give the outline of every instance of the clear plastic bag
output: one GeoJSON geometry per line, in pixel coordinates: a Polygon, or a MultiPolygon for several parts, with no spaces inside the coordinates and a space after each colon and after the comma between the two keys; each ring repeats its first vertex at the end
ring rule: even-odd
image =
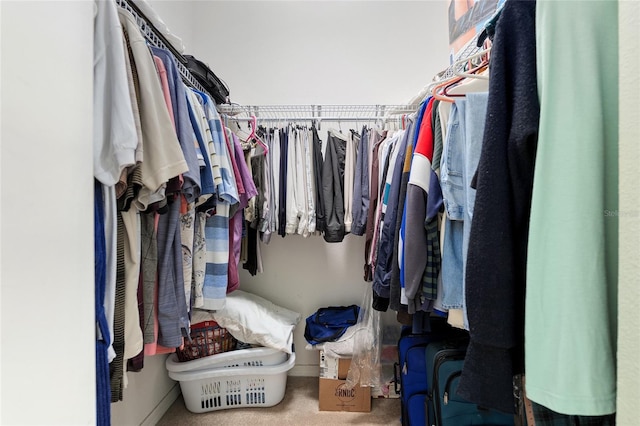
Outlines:
{"type": "Polygon", "coordinates": [[[354,342],[353,355],[346,381],[346,386],[350,389],[354,387],[358,384],[363,387],[380,387],[381,367],[380,361],[381,357],[381,313],[372,308],[373,298],[373,294],[370,286],[366,286],[363,300],[360,311],[357,325],[364,328],[366,332],[356,333],[354,342]]]}

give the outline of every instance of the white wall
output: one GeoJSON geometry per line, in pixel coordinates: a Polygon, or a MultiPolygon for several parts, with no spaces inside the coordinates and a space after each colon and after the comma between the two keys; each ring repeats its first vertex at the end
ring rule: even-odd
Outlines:
{"type": "MultiPolygon", "coordinates": [[[[309,1],[291,2],[269,1],[217,1],[195,3],[197,34],[193,41],[193,52],[200,57],[230,86],[231,101],[246,104],[404,104],[420,91],[438,71],[446,67],[448,58],[446,1],[405,2],[401,1],[309,1]]],[[[335,304],[361,303],[365,292],[371,289],[363,280],[364,237],[348,236],[341,244],[328,244],[320,237],[303,238],[298,236],[273,236],[270,245],[262,246],[265,273],[252,277],[245,271],[241,271],[241,288],[308,316],[319,307],[335,304]]],[[[304,351],[303,321],[296,331],[297,365],[292,374],[317,375],[317,353],[304,351]]],[[[323,122],[321,137],[325,137],[328,124],[323,122]]]]}
{"type": "Polygon", "coordinates": [[[404,103],[414,96],[439,71],[448,64],[448,37],[446,0],[432,1],[227,1],[195,2],[197,35],[194,40],[194,52],[205,59],[217,75],[229,84],[232,101],[244,104],[299,104],[320,103],[357,104],[404,103]]]}
{"type": "Polygon", "coordinates": [[[155,425],[179,395],[179,385],[168,377],[165,366],[166,354],[152,357],[145,357],[143,370],[138,373],[128,373],[128,385],[123,394],[123,401],[112,404],[112,424],[120,426],[155,425]]]}
{"type": "Polygon", "coordinates": [[[86,425],[95,423],[95,319],[94,315],[92,130],[93,8],[91,2],[32,2],[2,1],[1,8],[1,189],[2,264],[1,269],[1,360],[2,386],[0,424],[86,425]]]}
{"type": "Polygon", "coordinates": [[[619,4],[620,30],[620,63],[620,100],[619,193],[620,199],[619,236],[619,307],[617,413],[617,423],[621,425],[632,425],[638,423],[638,408],[637,404],[640,399],[640,367],[638,363],[638,355],[640,351],[640,333],[637,328],[640,321],[640,288],[639,284],[640,270],[640,194],[638,190],[640,175],[640,110],[637,101],[637,95],[640,91],[640,78],[637,71],[640,66],[638,54],[640,47],[640,3],[622,0],[619,4]]]}
{"type": "Polygon", "coordinates": [[[173,34],[181,39],[188,54],[193,43],[193,39],[197,32],[197,28],[194,27],[192,20],[195,14],[194,9],[195,2],[191,0],[147,0],[153,9],[159,16],[173,34]]]}

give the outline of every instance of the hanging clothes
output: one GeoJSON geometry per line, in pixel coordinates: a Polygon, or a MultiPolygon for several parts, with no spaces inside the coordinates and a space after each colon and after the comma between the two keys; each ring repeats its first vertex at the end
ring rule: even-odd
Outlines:
{"type": "Polygon", "coordinates": [[[392,264],[392,271],[390,285],[390,308],[395,311],[405,313],[408,311],[406,303],[401,302],[402,285],[401,280],[400,265],[403,264],[403,255],[404,239],[402,223],[405,216],[407,188],[410,176],[411,162],[415,146],[419,136],[419,131],[428,103],[423,101],[418,111],[413,126],[413,133],[406,148],[405,155],[401,178],[398,209],[394,233],[394,246],[392,264]]]}
{"type": "Polygon", "coordinates": [[[94,51],[93,136],[93,159],[94,177],[104,185],[101,196],[105,204],[101,208],[105,215],[102,219],[105,235],[105,268],[104,287],[99,297],[104,301],[103,306],[109,331],[108,346],[108,361],[112,361],[116,355],[112,345],[114,338],[113,325],[115,306],[116,278],[116,214],[117,206],[114,185],[118,184],[122,175],[127,173],[127,168],[133,166],[136,162],[135,152],[139,142],[137,128],[131,98],[127,66],[128,54],[126,54],[122,28],[119,19],[116,5],[112,2],[97,2],[94,26],[94,51]]]}
{"type": "MultiPolygon", "coordinates": [[[[111,2],[96,2],[94,49],[94,160],[96,184],[95,222],[96,246],[96,319],[98,330],[96,344],[97,420],[99,424],[109,424],[109,403],[121,400],[127,383],[126,369],[138,372],[144,365],[144,356],[175,351],[189,334],[191,306],[199,303],[205,306],[224,302],[224,298],[208,298],[208,279],[216,274],[208,247],[207,223],[222,217],[227,223],[239,198],[235,186],[240,177],[238,170],[229,166],[229,150],[232,145],[222,136],[220,120],[215,104],[206,96],[186,89],[173,57],[168,51],[148,45],[133,14],[111,2]]],[[[245,176],[243,196],[253,198],[256,194],[250,176],[245,176]]],[[[236,252],[227,251],[222,266],[238,266],[236,252]]],[[[223,293],[237,288],[240,282],[232,277],[230,288],[225,274],[223,293]]],[[[234,240],[228,229],[223,243],[234,249],[234,240]]]]}
{"type": "Polygon", "coordinates": [[[303,205],[304,196],[303,177],[303,164],[301,163],[300,134],[291,124],[287,129],[288,136],[286,194],[286,219],[285,232],[289,235],[297,233],[298,227],[302,217],[304,208],[303,205]]]}
{"type": "Polygon", "coordinates": [[[209,147],[209,152],[215,152],[219,170],[220,178],[216,184],[215,209],[212,215],[206,218],[205,227],[205,236],[207,253],[205,274],[202,292],[202,308],[209,310],[221,309],[225,303],[228,281],[229,241],[229,222],[232,206],[237,206],[239,199],[233,165],[231,161],[229,145],[218,114],[212,106],[212,100],[192,92],[195,101],[202,107],[202,120],[203,128],[208,129],[211,135],[209,147]]]}
{"type": "Polygon", "coordinates": [[[313,163],[315,175],[315,183],[316,197],[315,201],[316,221],[316,231],[319,233],[324,233],[326,229],[325,203],[323,190],[324,186],[322,170],[324,166],[324,161],[322,153],[322,142],[319,137],[315,124],[312,128],[312,145],[313,163]]]}
{"type": "Polygon", "coordinates": [[[306,202],[307,222],[302,231],[302,236],[307,237],[316,232],[316,217],[317,213],[316,204],[316,194],[318,191],[316,184],[315,176],[317,173],[314,168],[313,151],[313,137],[310,130],[305,128],[303,135],[303,143],[305,171],[304,180],[305,180],[306,202]]]}
{"type": "Polygon", "coordinates": [[[192,268],[193,274],[191,294],[192,307],[197,308],[204,306],[204,298],[203,291],[206,273],[207,253],[207,247],[205,233],[205,223],[216,203],[214,195],[217,191],[217,186],[221,184],[222,178],[220,167],[220,163],[212,137],[208,121],[196,94],[188,89],[185,94],[192,132],[192,138],[197,142],[199,150],[198,157],[198,162],[201,172],[202,194],[195,204],[196,211],[195,215],[194,242],[192,254],[193,262],[192,268]]]}
{"type": "Polygon", "coordinates": [[[181,149],[165,103],[155,65],[144,38],[141,33],[133,16],[120,8],[118,12],[123,29],[128,36],[131,48],[131,54],[136,71],[140,97],[139,101],[142,132],[145,136],[144,154],[144,160],[141,164],[142,179],[143,185],[139,192],[135,203],[140,211],[145,211],[148,206],[165,198],[166,183],[171,179],[188,171],[188,167],[181,149]]]}
{"type": "Polygon", "coordinates": [[[457,393],[476,404],[506,412],[512,412],[514,407],[512,377],[523,370],[524,300],[527,234],[539,114],[535,64],[535,1],[509,1],[505,5],[497,22],[491,57],[488,106],[483,142],[475,180],[476,194],[467,260],[465,297],[470,330],[470,341],[457,393]]]}
{"type": "Polygon", "coordinates": [[[379,159],[379,155],[380,148],[387,135],[386,130],[381,133],[374,130],[371,143],[371,158],[370,181],[369,187],[370,189],[370,194],[369,198],[370,202],[367,216],[365,234],[365,247],[364,256],[365,260],[364,269],[364,281],[372,281],[373,277],[373,270],[370,259],[374,249],[373,240],[375,224],[375,218],[378,207],[379,189],[379,172],[380,168],[379,159]]]}
{"type": "MultiPolygon", "coordinates": [[[[260,153],[263,154],[260,158],[263,163],[260,179],[262,182],[261,192],[259,194],[261,197],[261,213],[258,221],[257,228],[260,234],[261,241],[265,243],[269,243],[271,234],[270,223],[272,215],[272,206],[273,198],[272,196],[273,184],[271,158],[270,152],[266,152],[260,147],[260,153]]],[[[270,140],[271,136],[266,132],[264,128],[260,128],[258,137],[262,140],[269,150],[272,144],[270,140]]],[[[250,150],[255,151],[255,147],[250,150]]],[[[256,183],[254,179],[254,184],[256,183]]]]}
{"type": "Polygon", "coordinates": [[[128,87],[122,36],[122,26],[118,18],[117,6],[112,2],[95,2],[96,8],[94,34],[94,60],[93,137],[93,156],[94,174],[99,181],[108,186],[115,185],[118,181],[123,170],[127,167],[135,164],[135,152],[138,142],[132,107],[128,87]]]}
{"type": "Polygon", "coordinates": [[[196,146],[192,134],[192,130],[187,107],[186,89],[182,80],[179,72],[172,56],[168,51],[151,46],[152,53],[160,59],[166,73],[166,82],[169,93],[170,101],[166,103],[172,107],[169,109],[170,117],[173,121],[177,137],[186,162],[188,165],[188,170],[182,174],[184,181],[181,187],[181,192],[188,204],[193,202],[201,195],[201,179],[199,170],[196,146]]]}
{"type": "Polygon", "coordinates": [[[182,266],[182,248],[179,225],[180,203],[174,199],[168,205],[169,213],[159,215],[157,235],[158,249],[158,315],[159,326],[158,344],[167,347],[178,347],[182,345],[182,338],[188,336],[189,329],[188,314],[186,307],[182,266]]]}
{"type": "Polygon", "coordinates": [[[269,227],[270,229],[270,235],[277,234],[279,229],[280,188],[279,184],[280,174],[280,161],[281,156],[280,149],[280,133],[278,129],[270,129],[268,142],[271,170],[271,178],[269,183],[270,187],[271,203],[269,227]]]}
{"type": "Polygon", "coordinates": [[[471,186],[471,182],[477,168],[480,155],[486,115],[488,93],[467,93],[464,98],[457,98],[452,106],[447,133],[446,151],[441,157],[440,178],[443,194],[443,199],[447,214],[445,220],[445,242],[443,251],[442,272],[443,289],[442,306],[447,309],[463,309],[463,327],[468,329],[464,299],[466,262],[472,218],[475,201],[475,190],[471,186]]]}
{"type": "Polygon", "coordinates": [[[363,126],[361,133],[360,141],[357,146],[355,175],[354,180],[354,190],[353,205],[352,209],[353,213],[353,223],[351,233],[355,235],[362,236],[366,229],[366,222],[369,206],[369,179],[370,157],[370,147],[369,142],[370,130],[363,126]]]}
{"type": "Polygon", "coordinates": [[[371,242],[371,250],[368,261],[369,268],[370,280],[373,280],[377,263],[379,251],[379,243],[381,235],[381,231],[383,216],[386,209],[386,201],[384,197],[384,193],[387,182],[387,176],[392,175],[395,161],[392,161],[391,158],[395,152],[396,145],[399,139],[398,135],[392,135],[383,142],[378,152],[378,161],[379,165],[378,172],[378,179],[379,183],[377,191],[377,199],[379,200],[374,214],[372,235],[371,242]],[[388,169],[392,169],[390,174],[388,169]]]}
{"type": "Polygon", "coordinates": [[[96,354],[96,393],[97,397],[96,412],[96,425],[107,426],[111,424],[110,415],[111,394],[110,381],[108,352],[111,342],[111,332],[105,313],[104,306],[106,263],[106,250],[104,220],[104,208],[102,195],[103,187],[96,179],[94,185],[94,236],[95,262],[94,266],[95,282],[95,318],[97,331],[95,344],[96,354]]]}
{"type": "Polygon", "coordinates": [[[347,138],[337,131],[329,130],[327,137],[327,142],[322,173],[323,195],[325,206],[326,230],[325,228],[324,238],[326,242],[341,242],[344,238],[345,233],[344,218],[344,180],[345,162],[347,138]]]}
{"type": "Polygon", "coordinates": [[[394,155],[389,159],[392,163],[389,168],[384,186],[383,197],[383,212],[380,225],[381,229],[377,249],[378,253],[373,278],[373,308],[380,311],[386,311],[389,305],[393,253],[395,248],[394,244],[400,192],[402,174],[406,158],[407,145],[412,144],[414,134],[413,123],[409,122],[409,127],[398,135],[399,139],[394,148],[394,155]]]}
{"type": "Polygon", "coordinates": [[[280,129],[280,170],[278,182],[279,186],[278,230],[278,235],[285,237],[286,235],[287,209],[287,177],[289,172],[288,167],[288,152],[289,134],[286,129],[280,129]]]}
{"type": "MultiPolygon", "coordinates": [[[[134,127],[145,137],[144,149],[140,137],[136,147],[135,158],[142,161],[130,170],[129,178],[120,178],[118,192],[122,199],[118,201],[120,213],[117,237],[119,266],[116,285],[116,314],[113,321],[118,330],[114,339],[120,350],[111,366],[112,376],[112,400],[121,400],[126,361],[141,352],[143,341],[138,304],[138,293],[140,269],[138,209],[161,210],[165,204],[167,183],[189,170],[179,143],[163,93],[162,83],[157,73],[156,64],[134,19],[128,12],[120,9],[118,14],[127,50],[124,63],[124,68],[129,82],[124,86],[129,88],[129,105],[138,105],[139,121],[134,116],[134,127]],[[132,96],[135,91],[136,101],[132,102],[132,96]]],[[[169,287],[180,284],[183,295],[182,304],[185,310],[183,283],[181,276],[180,281],[169,283],[169,287]]],[[[180,336],[178,346],[182,342],[180,336]]]]}
{"type": "Polygon", "coordinates": [[[125,293],[125,276],[124,253],[124,227],[121,216],[118,214],[117,231],[117,240],[116,263],[117,267],[116,280],[115,305],[113,326],[114,334],[113,348],[116,355],[109,365],[111,394],[111,402],[116,402],[122,400],[123,396],[124,357],[125,335],[124,337],[125,293]]]}
{"type": "Polygon", "coordinates": [[[573,8],[562,2],[539,2],[536,11],[538,86],[540,98],[540,130],[533,188],[527,264],[525,351],[528,396],[533,401],[558,413],[587,416],[607,415],[616,412],[616,354],[617,332],[618,244],[618,4],[613,1],[596,1],[573,8]]]}
{"type": "Polygon", "coordinates": [[[343,203],[345,211],[344,215],[345,233],[351,233],[353,221],[353,207],[354,191],[356,155],[356,147],[360,137],[353,131],[349,131],[346,136],[345,159],[344,182],[344,199],[343,203]]]}
{"type": "Polygon", "coordinates": [[[412,314],[420,310],[429,310],[424,304],[431,300],[422,296],[422,284],[424,272],[427,265],[427,259],[424,255],[427,250],[427,235],[424,226],[424,222],[427,215],[427,205],[431,174],[431,163],[433,151],[433,134],[431,130],[431,117],[433,105],[433,98],[428,101],[420,127],[419,134],[411,161],[411,170],[407,190],[403,220],[404,224],[401,231],[403,236],[402,259],[400,267],[400,275],[402,287],[401,296],[401,303],[408,305],[408,313],[412,314]]]}
{"type": "MultiPolygon", "coordinates": [[[[232,234],[230,239],[233,243],[233,257],[230,263],[235,274],[230,274],[227,292],[230,292],[238,288],[240,284],[239,278],[237,270],[240,260],[241,241],[243,232],[244,215],[243,210],[249,203],[250,199],[255,199],[258,193],[255,183],[248,168],[248,163],[252,160],[246,158],[239,140],[228,128],[226,130],[231,139],[229,141],[232,145],[233,154],[232,161],[237,164],[238,173],[237,182],[237,186],[242,189],[239,195],[239,205],[234,217],[232,234]]],[[[255,245],[259,244],[256,240],[255,245]]]]}

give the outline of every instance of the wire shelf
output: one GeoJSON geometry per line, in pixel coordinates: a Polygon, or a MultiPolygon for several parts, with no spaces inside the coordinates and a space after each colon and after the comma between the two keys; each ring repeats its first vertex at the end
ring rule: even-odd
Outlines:
{"type": "MultiPolygon", "coordinates": [[[[477,45],[479,36],[475,36],[458,52],[452,65],[435,76],[433,81],[423,89],[421,93],[408,104],[396,105],[321,105],[317,104],[303,105],[255,105],[221,104],[216,107],[220,113],[237,120],[250,120],[253,116],[262,121],[363,121],[392,120],[397,119],[404,114],[413,114],[433,85],[451,78],[465,69],[466,65],[461,59],[471,57],[482,50],[482,46],[477,45]]],[[[128,0],[115,0],[117,5],[130,13],[136,21],[142,33],[150,44],[170,52],[185,83],[198,90],[207,92],[203,87],[191,74],[185,66],[186,60],[153,25],[137,6],[128,0]]]]}
{"type": "Polygon", "coordinates": [[[134,18],[143,35],[151,45],[169,51],[171,54],[184,82],[197,90],[208,93],[203,87],[191,74],[185,66],[187,60],[166,40],[155,27],[136,5],[126,0],[115,0],[117,5],[131,14],[134,18]]]}
{"type": "Polygon", "coordinates": [[[410,105],[322,105],[315,104],[303,105],[252,105],[222,104],[218,106],[218,112],[239,120],[247,120],[254,117],[262,121],[374,121],[415,112],[416,108],[410,105]]]}

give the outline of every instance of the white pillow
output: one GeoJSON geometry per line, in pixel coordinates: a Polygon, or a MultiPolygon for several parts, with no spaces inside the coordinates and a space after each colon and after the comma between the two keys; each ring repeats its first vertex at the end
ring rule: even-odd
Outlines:
{"type": "Polygon", "coordinates": [[[221,326],[225,328],[237,339],[246,343],[259,345],[280,350],[292,354],[293,330],[301,318],[301,314],[276,305],[269,301],[256,295],[237,290],[227,295],[225,307],[212,313],[213,319],[221,326]]]}

